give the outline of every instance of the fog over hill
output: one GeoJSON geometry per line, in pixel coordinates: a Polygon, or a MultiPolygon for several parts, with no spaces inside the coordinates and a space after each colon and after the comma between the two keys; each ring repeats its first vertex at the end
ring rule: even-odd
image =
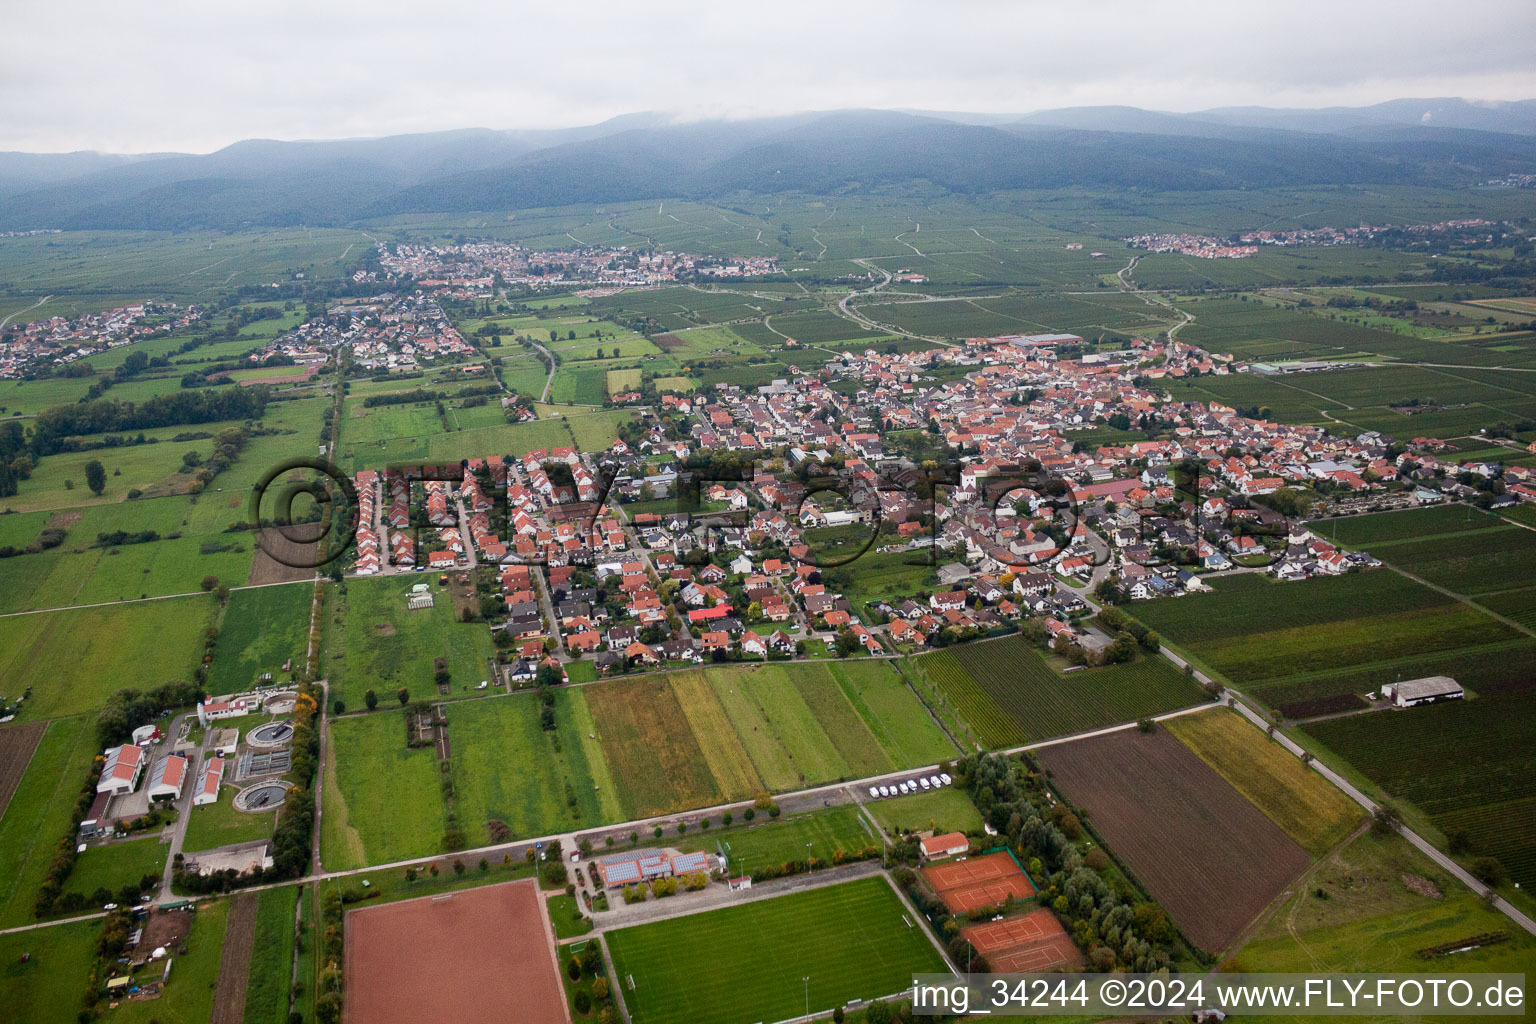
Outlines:
{"type": "Polygon", "coordinates": [[[1455,99],[1402,99],[1367,107],[1318,109],[1222,108],[1181,115],[1120,106],[1068,108],[1014,116],[855,110],[742,120],[679,121],[655,112],[629,115],[595,125],[540,131],[471,129],[370,139],[315,141],[247,140],[206,155],[149,155],[0,153],[0,230],[330,225],[416,212],[445,213],[678,197],[697,199],[744,193],[808,192],[822,194],[915,188],[973,194],[1007,189],[1082,186],[1103,189],[1190,190],[1345,184],[1464,186],[1509,173],[1536,171],[1536,101],[1484,104],[1455,99]]]}

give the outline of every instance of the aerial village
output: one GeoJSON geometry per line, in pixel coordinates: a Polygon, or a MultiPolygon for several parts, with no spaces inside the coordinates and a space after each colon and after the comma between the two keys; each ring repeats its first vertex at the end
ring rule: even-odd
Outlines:
{"type": "MultiPolygon", "coordinates": [[[[356,474],[361,502],[353,573],[431,572],[442,576],[493,566],[504,608],[494,621],[508,686],[530,683],[542,667],[590,657],[601,674],[712,660],[892,655],[1026,627],[1053,645],[1097,657],[1108,639],[1082,627],[1085,592],[1142,600],[1200,591],[1213,573],[1264,572],[1285,581],[1369,569],[1379,564],[1368,552],[1344,552],[1299,520],[1332,511],[1404,507],[1479,494],[1467,477],[1488,479],[1500,468],[1443,461],[1428,438],[1403,445],[1377,433],[1341,438],[1322,428],[1263,421],[1222,405],[1169,401],[1159,382],[1248,369],[1180,342],[1138,340],[1120,350],[1085,353],[1081,337],[1055,334],[968,339],[961,347],[900,353],[845,353],[819,370],[751,389],[719,383],[705,396],[666,395],[607,451],[538,450],[512,461],[494,455],[454,465],[356,474]],[[935,581],[871,593],[825,554],[827,539],[848,542],[861,552],[930,562],[935,581]],[[935,497],[921,497],[913,474],[937,451],[946,452],[954,472],[935,497]],[[1106,423],[1133,426],[1156,439],[1092,445],[1075,438],[1106,423]],[[910,441],[914,431],[932,444],[915,458],[910,441]],[[815,479],[831,473],[842,498],[815,479]]],[[[1507,467],[1499,502],[1536,500],[1530,470],[1507,467]]]]}
{"type": "Polygon", "coordinates": [[[46,373],[67,372],[70,364],[105,351],[169,333],[196,323],[205,315],[198,306],[182,307],[170,302],[144,302],[74,317],[55,316],[40,320],[14,323],[0,329],[0,379],[17,379],[46,366],[46,373]]]}

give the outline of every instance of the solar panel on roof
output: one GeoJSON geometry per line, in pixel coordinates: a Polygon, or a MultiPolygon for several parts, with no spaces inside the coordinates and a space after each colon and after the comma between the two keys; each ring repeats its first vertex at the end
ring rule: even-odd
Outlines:
{"type": "Polygon", "coordinates": [[[702,870],[707,870],[709,865],[707,852],[695,852],[680,855],[672,859],[672,867],[676,873],[689,873],[702,870]]]}
{"type": "Polygon", "coordinates": [[[609,867],[605,866],[604,873],[606,881],[610,884],[625,884],[638,881],[642,878],[638,863],[633,861],[626,861],[609,867]]]}

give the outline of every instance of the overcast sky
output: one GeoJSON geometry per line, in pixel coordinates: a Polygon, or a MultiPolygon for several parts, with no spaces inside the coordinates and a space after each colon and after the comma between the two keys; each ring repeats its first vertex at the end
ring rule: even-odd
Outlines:
{"type": "Polygon", "coordinates": [[[209,151],[245,138],[337,138],[468,127],[563,127],[642,110],[676,111],[685,116],[737,116],[852,107],[1021,112],[1071,105],[1124,104],[1179,112],[1226,105],[1313,106],[1365,104],[1402,97],[1536,98],[1536,4],[1529,0],[1205,0],[879,0],[750,0],[548,3],[445,0],[408,4],[384,0],[268,0],[236,6],[208,0],[75,0],[59,3],[7,0],[0,77],[0,150],[209,151]]]}

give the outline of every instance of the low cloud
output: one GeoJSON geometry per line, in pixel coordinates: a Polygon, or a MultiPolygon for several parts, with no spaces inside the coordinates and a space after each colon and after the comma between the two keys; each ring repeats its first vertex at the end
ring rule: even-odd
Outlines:
{"type": "Polygon", "coordinates": [[[0,67],[0,149],[205,152],[244,138],[337,138],[468,127],[563,127],[639,110],[664,110],[685,118],[863,107],[1019,113],[1059,106],[1117,104],[1181,111],[1232,105],[1299,106],[1360,105],[1403,96],[1517,99],[1536,95],[1536,7],[1527,0],[1475,0],[1454,5],[1408,0],[1247,5],[1209,2],[959,2],[783,0],[769,5],[675,3],[494,6],[447,0],[428,6],[388,2],[311,4],[282,0],[241,8],[179,0],[153,4],[88,3],[14,5],[7,13],[7,59],[0,67]]]}

